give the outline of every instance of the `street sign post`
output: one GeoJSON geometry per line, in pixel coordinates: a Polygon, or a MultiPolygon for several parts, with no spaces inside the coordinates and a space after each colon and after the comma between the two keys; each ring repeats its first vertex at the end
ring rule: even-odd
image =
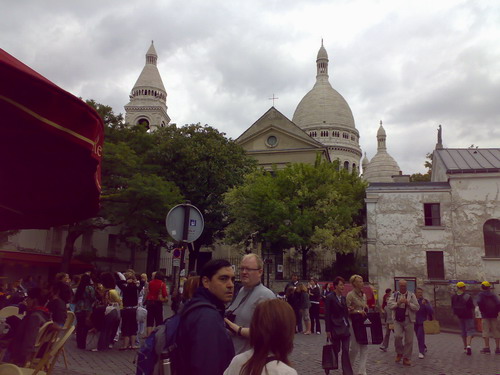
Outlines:
{"type": "Polygon", "coordinates": [[[168,213],[166,219],[166,227],[168,232],[173,239],[180,242],[180,248],[174,249],[173,256],[174,257],[173,261],[174,291],[177,292],[179,284],[180,269],[183,265],[188,243],[192,243],[201,236],[204,228],[204,221],[203,216],[199,210],[194,206],[188,203],[180,204],[172,208],[168,213]]]}
{"type": "Polygon", "coordinates": [[[171,209],[167,215],[166,220],[166,227],[169,234],[174,240],[191,243],[198,239],[202,233],[204,228],[204,220],[202,214],[195,206],[188,204],[180,204],[171,209]]]}

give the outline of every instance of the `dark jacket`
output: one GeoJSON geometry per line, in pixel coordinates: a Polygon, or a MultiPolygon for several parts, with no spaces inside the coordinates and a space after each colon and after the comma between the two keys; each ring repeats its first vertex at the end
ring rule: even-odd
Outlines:
{"type": "Polygon", "coordinates": [[[290,282],[286,284],[284,291],[286,293],[288,288],[291,287],[296,288],[299,282],[298,280],[293,282],[291,280],[290,282]]]}
{"type": "Polygon", "coordinates": [[[483,319],[488,319],[497,318],[498,314],[500,310],[500,301],[498,297],[493,293],[489,290],[479,292],[478,297],[477,304],[481,313],[483,319]],[[486,304],[489,303],[485,301],[488,299],[492,299],[491,304],[496,304],[496,312],[492,311],[488,313],[486,310],[487,309],[486,304]]]}
{"type": "Polygon", "coordinates": [[[461,296],[457,294],[452,296],[452,308],[455,314],[458,318],[463,319],[474,319],[474,311],[475,307],[471,296],[467,293],[463,293],[461,296]]]}
{"type": "Polygon", "coordinates": [[[36,339],[40,327],[50,319],[49,312],[42,308],[27,312],[26,316],[21,321],[9,345],[9,351],[11,354],[11,362],[20,366],[24,366],[29,357],[33,352],[36,339]]]}
{"type": "Polygon", "coordinates": [[[325,304],[326,313],[325,314],[325,323],[327,332],[331,332],[333,336],[337,336],[342,337],[349,336],[349,319],[347,306],[345,297],[341,295],[341,302],[339,303],[336,293],[331,293],[326,297],[325,304]]]}
{"type": "Polygon", "coordinates": [[[139,284],[135,282],[130,283],[125,280],[120,280],[116,282],[122,293],[122,299],[124,307],[136,307],[138,304],[138,297],[140,292],[146,283],[142,279],[139,284]]]}
{"type": "Polygon", "coordinates": [[[187,302],[184,308],[185,310],[192,304],[200,301],[212,304],[214,308],[203,306],[191,311],[181,322],[179,326],[178,337],[179,352],[181,357],[181,362],[184,367],[181,372],[184,375],[222,375],[225,370],[229,365],[235,354],[233,344],[228,332],[225,327],[223,317],[225,308],[223,303],[206,288],[200,286],[195,293],[192,299],[187,302]]]}
{"type": "Polygon", "coordinates": [[[416,320],[415,324],[420,324],[420,325],[431,316],[433,315],[433,309],[430,303],[427,299],[423,298],[419,299],[417,299],[420,307],[418,311],[416,313],[416,320]],[[425,303],[422,302],[425,300],[425,303]]]}

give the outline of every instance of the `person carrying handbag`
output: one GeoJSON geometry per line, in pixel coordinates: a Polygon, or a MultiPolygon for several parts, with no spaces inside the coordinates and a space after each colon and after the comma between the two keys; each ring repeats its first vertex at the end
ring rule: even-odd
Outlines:
{"type": "Polygon", "coordinates": [[[363,323],[367,315],[368,308],[366,296],[363,292],[363,288],[364,284],[362,276],[358,275],[352,275],[349,280],[350,284],[353,286],[353,290],[348,293],[346,297],[347,306],[351,322],[350,331],[352,339],[351,341],[350,356],[351,365],[355,362],[356,356],[357,358],[359,354],[358,370],[357,374],[366,375],[366,366],[368,351],[368,347],[367,342],[361,341],[361,337],[360,330],[365,330],[363,323]]]}
{"type": "Polygon", "coordinates": [[[91,315],[93,306],[96,301],[95,292],[90,275],[84,274],[81,278],[73,300],[75,305],[76,325],[76,335],[77,347],[85,351],[86,347],[87,335],[89,330],[92,326],[91,315]]]}
{"type": "Polygon", "coordinates": [[[168,294],[167,290],[166,285],[163,281],[165,277],[161,271],[156,271],[158,272],[153,273],[153,280],[149,282],[148,287],[148,293],[146,297],[147,321],[147,335],[149,336],[153,330],[155,326],[162,324],[163,320],[163,303],[168,302],[168,294]]]}
{"type": "Polygon", "coordinates": [[[353,375],[353,371],[349,355],[349,343],[350,339],[349,324],[349,317],[346,299],[343,295],[345,280],[339,276],[335,278],[333,283],[335,288],[334,292],[327,296],[325,303],[326,312],[325,315],[325,322],[327,337],[332,343],[335,359],[337,359],[341,348],[342,350],[342,354],[341,358],[343,375],[353,375]]]}

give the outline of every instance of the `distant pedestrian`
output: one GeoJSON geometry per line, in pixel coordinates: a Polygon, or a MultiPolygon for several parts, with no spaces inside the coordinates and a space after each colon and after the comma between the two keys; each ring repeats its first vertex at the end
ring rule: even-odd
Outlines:
{"type": "Polygon", "coordinates": [[[311,320],[309,314],[309,309],[311,305],[309,298],[308,291],[307,293],[307,288],[304,284],[300,283],[297,286],[296,292],[299,296],[299,314],[304,323],[305,329],[302,333],[306,335],[311,334],[311,320]]]}
{"type": "Polygon", "coordinates": [[[464,349],[467,355],[471,355],[471,342],[475,332],[474,323],[474,311],[475,307],[471,296],[466,291],[466,284],[460,281],[456,284],[457,290],[456,294],[452,296],[451,306],[454,314],[458,317],[460,326],[464,349]]]}
{"type": "Polygon", "coordinates": [[[383,297],[382,307],[382,316],[385,328],[384,338],[381,347],[380,345],[380,350],[386,352],[389,346],[390,335],[394,328],[394,325],[392,317],[392,311],[388,307],[387,303],[390,297],[392,289],[387,288],[383,297]]]}
{"type": "Polygon", "coordinates": [[[74,296],[75,311],[76,319],[76,336],[77,348],[85,351],[86,347],[87,335],[90,327],[89,327],[91,320],[92,307],[96,300],[95,291],[90,276],[86,274],[83,274],[74,296]]]}
{"type": "Polygon", "coordinates": [[[322,294],[322,298],[325,299],[326,299],[327,296],[332,293],[332,283],[327,282],[323,287],[322,294]]]}
{"type": "Polygon", "coordinates": [[[288,288],[291,287],[295,288],[293,289],[295,290],[299,282],[298,279],[298,275],[297,273],[293,273],[291,277],[291,281],[285,286],[284,292],[286,293],[288,288]]]}
{"type": "Polygon", "coordinates": [[[419,304],[419,309],[416,313],[416,319],[414,327],[414,330],[417,338],[419,350],[419,359],[423,359],[427,350],[425,343],[424,321],[433,319],[433,310],[431,305],[429,301],[423,297],[423,288],[417,288],[415,293],[417,300],[419,304]]]}
{"type": "MultiPolygon", "coordinates": [[[[342,350],[341,362],[342,364],[342,371],[343,375],[353,375],[352,365],[349,356],[349,343],[350,337],[349,326],[349,317],[346,299],[343,295],[345,280],[341,277],[336,277],[333,283],[335,288],[335,292],[329,295],[325,302],[325,325],[328,339],[332,342],[335,355],[337,358],[341,348],[342,350]]],[[[355,340],[355,336],[351,339],[355,340]]]]}
{"type": "Polygon", "coordinates": [[[311,319],[311,327],[312,333],[321,334],[321,326],[319,316],[319,309],[321,297],[321,290],[315,278],[311,278],[310,282],[309,280],[308,290],[311,306],[309,310],[309,314],[311,319]]]}
{"type": "Polygon", "coordinates": [[[125,274],[126,280],[119,280],[118,285],[122,292],[123,301],[123,307],[121,311],[122,324],[121,325],[121,335],[123,339],[123,346],[118,350],[138,349],[136,341],[136,335],[138,331],[137,314],[138,302],[139,298],[138,297],[145,284],[145,280],[141,279],[139,282],[136,278],[135,272],[126,272],[125,274]]]}
{"type": "Polygon", "coordinates": [[[399,280],[399,291],[395,292],[390,298],[388,302],[388,306],[392,311],[392,315],[394,322],[396,358],[395,362],[400,362],[403,358],[403,366],[411,366],[411,359],[413,346],[414,326],[416,319],[416,313],[419,309],[419,304],[415,295],[413,292],[407,290],[407,280],[399,280]]]}
{"type": "Polygon", "coordinates": [[[482,335],[484,342],[484,347],[480,352],[484,354],[490,354],[489,339],[491,337],[495,339],[496,347],[495,354],[500,354],[500,324],[497,318],[500,310],[500,301],[497,295],[496,295],[490,291],[491,285],[488,281],[483,281],[481,286],[482,291],[479,293],[477,302],[482,318],[482,329],[483,327],[482,335]]]}
{"type": "Polygon", "coordinates": [[[155,326],[158,326],[163,323],[163,303],[168,301],[168,296],[166,284],[163,281],[165,277],[161,271],[153,272],[153,280],[150,281],[148,285],[148,293],[146,297],[147,321],[147,335],[149,336],[153,330],[155,326]]]}
{"type": "Polygon", "coordinates": [[[297,333],[302,332],[302,324],[299,309],[300,297],[299,293],[296,293],[295,288],[296,287],[290,286],[289,286],[285,294],[285,298],[286,300],[290,305],[294,311],[296,319],[295,318],[296,324],[296,328],[295,332],[297,333]]]}
{"type": "Polygon", "coordinates": [[[349,314],[351,320],[350,331],[351,338],[350,343],[350,361],[353,365],[359,353],[358,374],[366,375],[366,368],[368,345],[359,343],[356,338],[353,327],[357,322],[363,322],[367,315],[368,309],[367,298],[363,291],[364,284],[363,279],[360,275],[352,275],[349,280],[349,281],[353,288],[353,290],[348,293],[346,297],[346,301],[349,314]]]}

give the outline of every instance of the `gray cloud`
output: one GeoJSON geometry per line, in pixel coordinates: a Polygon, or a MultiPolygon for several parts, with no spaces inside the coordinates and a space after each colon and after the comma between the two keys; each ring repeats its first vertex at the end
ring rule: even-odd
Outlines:
{"type": "Polygon", "coordinates": [[[315,60],[322,36],[330,58],[330,82],[350,103],[361,138],[361,146],[371,159],[376,151],[375,135],[381,118],[388,133],[388,150],[406,173],[422,172],[426,153],[434,148],[437,124],[442,124],[445,146],[466,147],[473,143],[483,147],[500,147],[500,110],[497,103],[500,92],[500,51],[499,44],[500,4],[494,1],[464,2],[445,1],[428,5],[381,1],[375,6],[367,0],[343,2],[264,1],[240,2],[189,0],[182,2],[158,0],[146,3],[137,1],[100,1],[70,2],[59,0],[12,2],[1,9],[0,41],[2,48],[70,92],[112,106],[116,112],[122,112],[130,91],[144,65],[144,56],[152,38],[159,55],[159,69],[168,93],[169,113],[173,122],[180,124],[199,122],[208,123],[235,139],[273,104],[268,99],[273,93],[277,95],[276,107],[290,119],[300,99],[313,87],[315,79],[315,60]]]}

